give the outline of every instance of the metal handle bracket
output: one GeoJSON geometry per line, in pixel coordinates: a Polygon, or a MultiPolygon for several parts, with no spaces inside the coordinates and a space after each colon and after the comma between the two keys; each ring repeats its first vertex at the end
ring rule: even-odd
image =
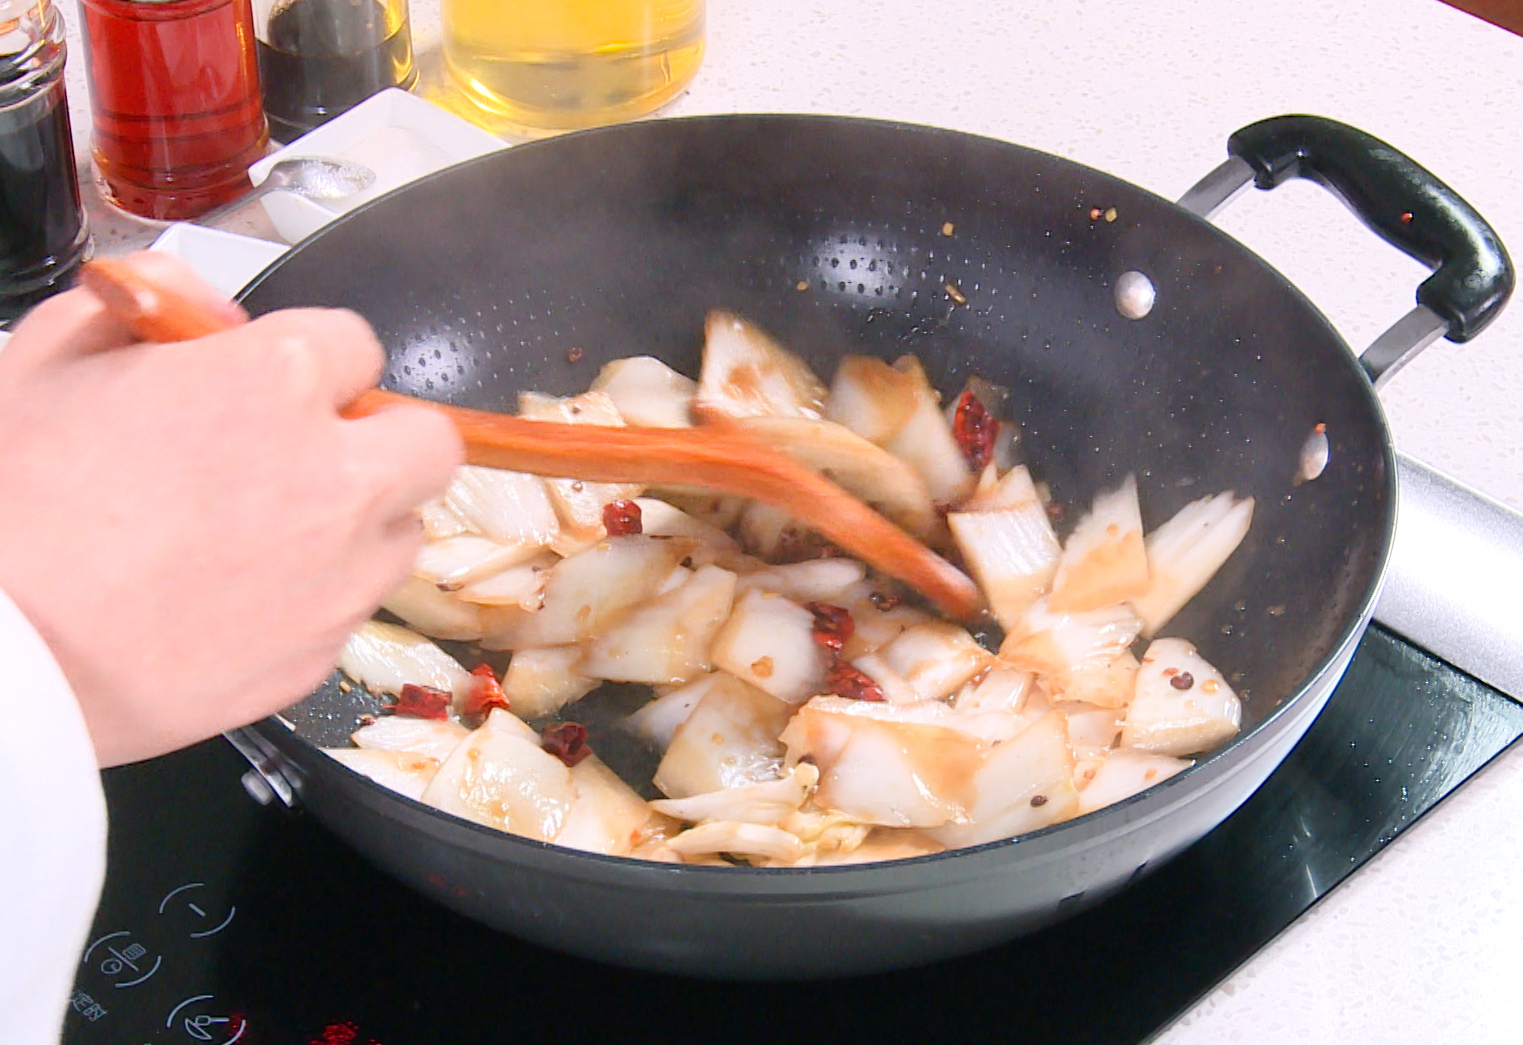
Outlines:
{"type": "Polygon", "coordinates": [[[1327,189],[1387,242],[1435,270],[1417,289],[1417,307],[1377,338],[1360,358],[1364,368],[1377,387],[1441,335],[1459,343],[1470,339],[1499,315],[1515,286],[1515,273],[1509,256],[1491,226],[1446,184],[1399,151],[1364,132],[1332,120],[1311,116],[1280,116],[1247,126],[1228,138],[1229,158],[1184,194],[1178,201],[1182,207],[1208,220],[1253,183],[1266,191],[1293,177],[1308,178],[1327,189]]]}
{"type": "Polygon", "coordinates": [[[242,776],[241,781],[248,794],[261,805],[269,805],[278,799],[285,806],[293,808],[299,803],[300,775],[280,751],[254,730],[246,727],[227,731],[222,735],[253,767],[242,776]]]}

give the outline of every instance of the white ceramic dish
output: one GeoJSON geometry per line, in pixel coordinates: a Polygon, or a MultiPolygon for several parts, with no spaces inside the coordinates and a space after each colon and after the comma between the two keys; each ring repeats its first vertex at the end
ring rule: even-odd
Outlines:
{"type": "Polygon", "coordinates": [[[367,190],[339,200],[318,202],[288,193],[273,193],[261,200],[277,232],[291,244],[305,238],[338,216],[401,185],[448,166],[507,147],[504,141],[408,92],[393,88],[379,93],[254,164],[248,172],[254,185],[261,184],[275,163],[294,156],[326,156],[358,162],[376,173],[376,181],[367,190]]]}
{"type": "Polygon", "coordinates": [[[185,223],[176,223],[164,231],[149,248],[179,256],[216,288],[231,297],[288,250],[286,246],[265,240],[185,223]]]}

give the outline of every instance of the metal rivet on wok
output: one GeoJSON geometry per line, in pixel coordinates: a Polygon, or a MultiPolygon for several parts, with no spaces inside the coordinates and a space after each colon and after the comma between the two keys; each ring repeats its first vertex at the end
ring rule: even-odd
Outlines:
{"type": "Polygon", "coordinates": [[[1122,273],[1117,279],[1115,286],[1115,299],[1117,308],[1122,316],[1132,319],[1141,319],[1148,315],[1153,308],[1156,298],[1156,290],[1150,279],[1142,273],[1134,270],[1122,273]]]}

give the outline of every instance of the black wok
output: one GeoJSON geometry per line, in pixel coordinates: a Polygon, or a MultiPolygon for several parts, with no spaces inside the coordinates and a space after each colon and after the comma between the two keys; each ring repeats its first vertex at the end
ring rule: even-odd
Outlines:
{"type": "MultiPolygon", "coordinates": [[[[1010,840],[903,862],[807,871],[681,867],[579,853],[470,825],[388,792],[315,751],[339,743],[375,701],[332,685],[245,738],[318,819],[393,874],[459,912],[539,943],[610,962],[707,977],[803,977],[883,970],[974,950],[1040,927],[1099,900],[1197,840],[1241,804],[1288,753],[1324,704],[1372,614],[1395,525],[1395,467],[1388,432],[1368,374],[1316,308],[1271,267],[1192,212],[1104,174],[1013,145],[940,130],[836,118],[744,116],[642,123],[521,146],[440,173],[343,218],[292,251],[244,295],[251,312],[305,304],[346,305],[368,317],[392,351],[387,386],[470,406],[511,409],[517,390],[579,393],[607,359],[646,352],[696,374],[705,312],[721,306],[751,317],[829,376],[842,353],[917,354],[945,393],[974,373],[1010,387],[1025,458],[1075,518],[1096,492],[1136,473],[1149,528],[1201,495],[1231,489],[1258,499],[1252,532],[1225,569],[1166,631],[1188,636],[1241,687],[1245,727],[1235,741],[1158,787],[1093,815],[1010,840]],[[1117,311],[1117,277],[1135,270],[1152,281],[1157,304],[1141,319],[1117,311]],[[1303,443],[1324,424],[1331,454],[1319,479],[1297,483],[1303,443]]],[[[1245,128],[1199,210],[1253,172],[1263,188],[1293,174],[1324,181],[1389,238],[1439,269],[1419,295],[1453,340],[1466,340],[1498,311],[1513,286],[1509,260],[1485,222],[1422,169],[1375,140],[1331,122],[1295,117],[1245,128]]],[[[1383,368],[1405,343],[1381,348],[1383,368]]]]}

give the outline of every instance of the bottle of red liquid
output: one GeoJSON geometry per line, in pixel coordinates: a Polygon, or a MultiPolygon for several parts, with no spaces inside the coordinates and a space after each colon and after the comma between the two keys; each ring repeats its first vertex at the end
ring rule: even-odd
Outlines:
{"type": "Polygon", "coordinates": [[[251,189],[246,169],[263,155],[268,137],[259,83],[250,0],[81,0],[94,131],[93,153],[104,196],[133,214],[165,221],[193,218],[251,189]]]}

